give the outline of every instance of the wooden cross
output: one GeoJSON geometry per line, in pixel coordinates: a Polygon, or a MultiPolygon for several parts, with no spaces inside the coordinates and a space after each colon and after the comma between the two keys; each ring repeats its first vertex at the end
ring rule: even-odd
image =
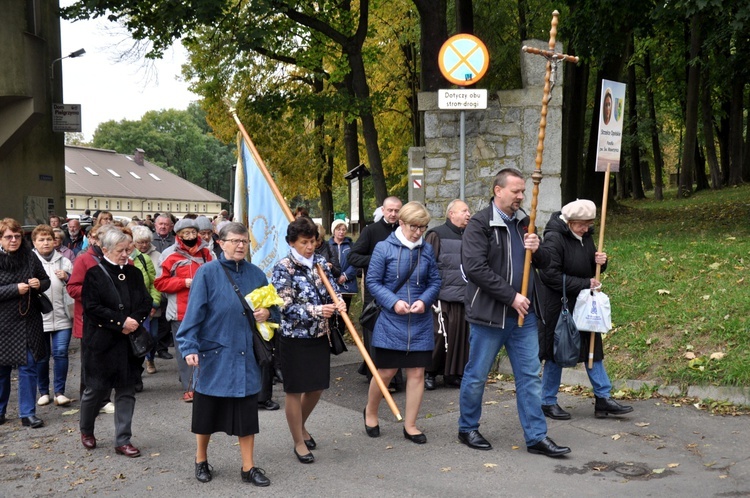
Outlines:
{"type": "MultiPolygon", "coordinates": [[[[536,168],[532,176],[533,185],[531,207],[529,218],[528,234],[534,233],[539,190],[539,185],[543,176],[541,170],[542,165],[547,118],[547,105],[551,97],[551,90],[554,83],[553,75],[556,71],[557,65],[561,60],[576,63],[580,61],[578,57],[555,52],[556,41],[559,13],[556,9],[552,14],[549,44],[549,51],[526,46],[521,47],[524,52],[543,56],[547,61],[538,138],[536,160],[536,168]]],[[[531,268],[532,252],[526,249],[521,294],[527,297],[528,291],[528,281],[531,268]]],[[[524,316],[519,314],[518,325],[523,326],[524,316]]]]}

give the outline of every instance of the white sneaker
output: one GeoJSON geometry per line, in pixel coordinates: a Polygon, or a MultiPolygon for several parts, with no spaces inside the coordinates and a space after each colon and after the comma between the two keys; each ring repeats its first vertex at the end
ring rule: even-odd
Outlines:
{"type": "Polygon", "coordinates": [[[99,412],[99,413],[112,414],[115,412],[115,407],[113,403],[109,402],[101,408],[99,412]]]}
{"type": "Polygon", "coordinates": [[[38,399],[37,404],[40,406],[44,406],[49,404],[51,400],[49,394],[44,394],[46,395],[43,395],[38,399]]]}
{"type": "Polygon", "coordinates": [[[70,404],[72,400],[67,397],[64,395],[56,395],[54,399],[54,404],[57,406],[65,406],[70,404]]]}

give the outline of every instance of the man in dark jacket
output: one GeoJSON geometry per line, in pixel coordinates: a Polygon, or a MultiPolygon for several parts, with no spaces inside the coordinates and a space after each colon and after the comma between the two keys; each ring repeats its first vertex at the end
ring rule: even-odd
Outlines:
{"type": "MultiPolygon", "coordinates": [[[[363,269],[362,282],[364,283],[371,256],[376,244],[387,239],[398,227],[398,215],[403,202],[396,197],[392,196],[385,199],[382,207],[383,217],[378,221],[366,226],[362,231],[358,239],[354,244],[348,256],[348,261],[352,266],[363,269]]],[[[365,346],[369,353],[372,331],[363,325],[362,328],[365,346]]],[[[359,373],[367,376],[369,381],[371,374],[364,361],[359,368],[359,373]]],[[[365,285],[363,308],[373,299],[365,285]]],[[[395,380],[401,377],[400,371],[395,380]]]]}
{"type": "Polygon", "coordinates": [[[432,245],[437,260],[442,282],[438,301],[432,306],[437,316],[433,322],[435,346],[433,350],[432,365],[425,373],[425,389],[430,390],[436,389],[436,375],[442,375],[446,386],[450,385],[459,387],[469,352],[469,332],[463,303],[466,285],[461,269],[461,255],[462,235],[471,215],[468,205],[459,199],[455,199],[447,205],[445,223],[427,232],[424,239],[432,245]]]}
{"type": "MultiPolygon", "coordinates": [[[[532,262],[541,269],[550,264],[547,251],[538,251],[540,242],[537,235],[527,233],[529,220],[520,207],[524,198],[525,182],[521,172],[512,168],[505,168],[496,175],[493,187],[493,198],[489,206],[472,217],[464,231],[462,249],[462,266],[468,280],[465,298],[466,318],[470,325],[470,353],[462,381],[460,395],[459,440],[473,449],[489,450],[492,446],[478,431],[482,407],[482,397],[488,374],[500,349],[504,346],[512,366],[515,382],[518,415],[529,452],[554,457],[570,453],[570,448],[556,445],[547,435],[546,421],[541,406],[541,388],[537,319],[530,299],[520,293],[522,286],[525,251],[530,250],[533,254],[532,262]],[[519,315],[524,317],[523,326],[518,325],[519,315]]],[[[528,294],[533,298],[532,280],[528,294]]]]}

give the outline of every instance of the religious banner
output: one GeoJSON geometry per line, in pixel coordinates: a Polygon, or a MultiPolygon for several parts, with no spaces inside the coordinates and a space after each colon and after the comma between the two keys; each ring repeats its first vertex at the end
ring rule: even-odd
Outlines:
{"type": "Polygon", "coordinates": [[[236,170],[234,205],[234,219],[248,227],[251,244],[251,261],[257,266],[270,278],[276,262],[287,255],[289,248],[285,238],[289,221],[284,208],[289,209],[286,205],[282,206],[279,199],[274,192],[259,166],[262,162],[254,147],[249,147],[241,135],[238,140],[238,162],[236,170]]]}
{"type": "Polygon", "coordinates": [[[611,172],[618,172],[622,145],[622,138],[624,107],[626,87],[624,83],[607,80],[602,80],[602,85],[598,141],[597,148],[596,172],[605,172],[609,164],[611,172]]]}

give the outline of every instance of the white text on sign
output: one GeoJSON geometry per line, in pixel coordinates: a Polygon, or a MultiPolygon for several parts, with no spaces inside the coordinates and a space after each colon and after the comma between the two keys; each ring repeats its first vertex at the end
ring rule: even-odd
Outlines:
{"type": "Polygon", "coordinates": [[[487,89],[453,90],[446,90],[438,90],[438,108],[444,110],[462,110],[487,109],[487,89]]]}

